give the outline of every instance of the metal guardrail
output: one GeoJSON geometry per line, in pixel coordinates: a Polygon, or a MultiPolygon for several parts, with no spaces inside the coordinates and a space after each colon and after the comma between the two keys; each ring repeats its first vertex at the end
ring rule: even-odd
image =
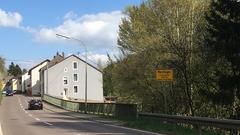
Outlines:
{"type": "MultiPolygon", "coordinates": [[[[135,104],[130,104],[112,103],[87,103],[87,113],[90,114],[102,115],[106,116],[125,117],[131,117],[136,118],[137,116],[137,105],[135,104]]],[[[48,95],[44,95],[43,98],[43,100],[49,103],[64,109],[71,111],[80,112],[84,112],[85,110],[85,103],[83,102],[70,101],[61,99],[48,95]]]]}
{"type": "Polygon", "coordinates": [[[203,117],[195,117],[185,116],[171,115],[161,114],[143,113],[138,113],[139,117],[145,117],[156,118],[164,121],[176,123],[180,123],[189,124],[201,127],[203,126],[210,127],[214,127],[223,129],[240,130],[240,120],[224,119],[218,119],[203,117]]]}

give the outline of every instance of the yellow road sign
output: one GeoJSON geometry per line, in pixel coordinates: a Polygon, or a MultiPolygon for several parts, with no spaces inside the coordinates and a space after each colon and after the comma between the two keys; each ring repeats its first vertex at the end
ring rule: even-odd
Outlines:
{"type": "Polygon", "coordinates": [[[173,70],[156,70],[156,79],[162,81],[172,81],[173,79],[173,70]]]}

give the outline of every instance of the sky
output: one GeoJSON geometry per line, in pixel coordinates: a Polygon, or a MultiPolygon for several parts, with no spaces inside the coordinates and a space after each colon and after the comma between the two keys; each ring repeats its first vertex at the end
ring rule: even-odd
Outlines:
{"type": "Polygon", "coordinates": [[[6,59],[6,68],[12,61],[17,64],[18,64],[23,68],[29,69],[36,64],[46,59],[52,59],[56,52],[60,53],[64,52],[66,56],[73,54],[78,54],[82,59],[85,54],[84,44],[87,48],[88,61],[93,64],[100,61],[104,64],[107,60],[107,53],[111,55],[116,55],[120,52],[117,48],[117,39],[118,27],[121,22],[121,20],[124,16],[123,12],[127,6],[134,5],[138,5],[144,0],[40,0],[42,1],[26,0],[22,1],[18,0],[0,0],[0,56],[6,59]],[[56,34],[60,34],[81,40],[81,42],[57,37],[56,34]]]}

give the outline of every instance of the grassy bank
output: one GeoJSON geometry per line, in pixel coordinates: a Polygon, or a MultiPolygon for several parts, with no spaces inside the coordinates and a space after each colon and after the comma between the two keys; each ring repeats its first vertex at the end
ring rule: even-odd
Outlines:
{"type": "MultiPolygon", "coordinates": [[[[151,118],[140,118],[136,120],[123,120],[126,122],[125,126],[135,128],[149,131],[166,134],[169,135],[197,135],[199,134],[197,130],[197,129],[190,128],[181,126],[176,124],[168,123],[164,123],[158,120],[151,118]]],[[[208,131],[202,131],[202,135],[218,135],[216,134],[218,133],[212,133],[208,131]]]]}

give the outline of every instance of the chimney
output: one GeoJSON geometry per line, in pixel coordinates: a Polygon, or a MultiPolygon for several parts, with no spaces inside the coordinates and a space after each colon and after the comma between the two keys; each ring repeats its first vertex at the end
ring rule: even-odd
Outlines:
{"type": "Polygon", "coordinates": [[[59,56],[59,52],[56,52],[56,55],[52,58],[54,59],[58,57],[59,56]]]}

